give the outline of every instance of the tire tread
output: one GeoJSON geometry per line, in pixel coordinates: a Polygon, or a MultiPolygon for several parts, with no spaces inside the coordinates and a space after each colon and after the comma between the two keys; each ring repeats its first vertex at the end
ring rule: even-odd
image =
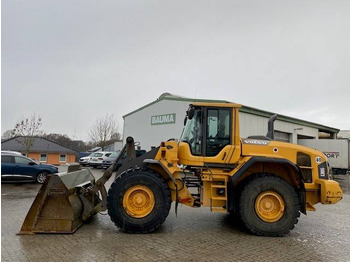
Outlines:
{"type": "Polygon", "coordinates": [[[239,201],[239,214],[240,218],[247,230],[253,234],[260,236],[269,236],[276,237],[283,236],[289,233],[295,226],[298,222],[298,218],[300,217],[300,202],[297,193],[293,187],[287,182],[283,179],[279,177],[269,174],[262,173],[249,179],[245,184],[243,188],[241,196],[253,190],[253,187],[260,186],[265,183],[277,182],[289,188],[294,206],[293,211],[292,217],[286,227],[276,232],[265,232],[256,228],[252,224],[244,214],[243,216],[244,209],[244,205],[243,201],[239,201]]]}
{"type": "Polygon", "coordinates": [[[171,196],[170,191],[167,184],[162,176],[152,170],[148,169],[135,168],[133,169],[129,169],[125,171],[115,179],[110,188],[108,192],[107,199],[107,205],[108,213],[112,222],[125,233],[136,234],[142,234],[151,233],[158,229],[164,222],[169,213],[171,206],[171,196]],[[148,176],[152,176],[156,178],[160,183],[161,187],[163,187],[163,192],[165,192],[165,209],[163,210],[161,215],[156,222],[154,226],[140,230],[139,227],[135,227],[128,223],[120,221],[112,212],[113,208],[113,203],[114,199],[113,199],[115,192],[113,191],[117,190],[118,184],[122,182],[125,179],[137,172],[142,172],[148,176]]]}

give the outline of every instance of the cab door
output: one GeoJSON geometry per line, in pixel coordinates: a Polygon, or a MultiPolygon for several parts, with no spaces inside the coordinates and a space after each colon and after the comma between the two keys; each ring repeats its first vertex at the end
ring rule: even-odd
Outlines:
{"type": "Polygon", "coordinates": [[[234,149],[232,136],[233,116],[231,107],[196,107],[192,118],[188,119],[183,133],[179,147],[179,163],[184,165],[201,166],[208,166],[213,164],[216,166],[227,163],[231,157],[234,149]]]}
{"type": "Polygon", "coordinates": [[[229,157],[232,153],[234,148],[232,141],[232,125],[233,121],[232,116],[232,108],[214,108],[209,107],[204,110],[205,125],[203,126],[204,130],[203,145],[203,151],[204,161],[206,165],[214,164],[224,164],[228,162],[229,157]]]}

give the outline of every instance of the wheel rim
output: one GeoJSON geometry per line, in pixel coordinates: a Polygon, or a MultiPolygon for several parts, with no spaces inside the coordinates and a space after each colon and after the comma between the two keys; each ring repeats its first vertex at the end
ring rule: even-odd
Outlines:
{"type": "Polygon", "coordinates": [[[262,221],[273,223],[271,222],[276,222],[281,219],[284,213],[285,208],[285,204],[283,199],[280,194],[277,193],[273,191],[267,191],[260,193],[256,200],[255,205],[255,209],[256,213],[262,221]]]}
{"type": "Polygon", "coordinates": [[[39,173],[37,177],[37,181],[40,183],[44,183],[46,179],[46,174],[44,173],[39,173]]]}
{"type": "Polygon", "coordinates": [[[149,187],[142,185],[137,185],[130,187],[125,193],[123,197],[123,206],[127,214],[132,217],[136,218],[140,218],[144,217],[148,215],[152,212],[153,209],[155,204],[154,195],[152,191],[149,187]]]}

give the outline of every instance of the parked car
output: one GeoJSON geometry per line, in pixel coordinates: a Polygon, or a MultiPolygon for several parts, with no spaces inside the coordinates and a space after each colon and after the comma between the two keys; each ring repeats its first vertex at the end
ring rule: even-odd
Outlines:
{"type": "Polygon", "coordinates": [[[102,166],[105,170],[106,169],[110,166],[112,165],[112,164],[119,155],[121,151],[120,150],[115,152],[114,152],[110,155],[106,157],[105,156],[102,164],[102,166]]]}
{"type": "Polygon", "coordinates": [[[83,157],[82,156],[79,160],[80,165],[85,166],[89,165],[89,162],[91,158],[94,153],[90,154],[90,155],[83,157]]]}
{"type": "Polygon", "coordinates": [[[8,181],[9,182],[22,182],[35,181],[39,183],[44,183],[48,174],[58,173],[58,168],[52,165],[42,164],[33,159],[10,152],[1,152],[1,181],[4,182],[8,181]]]}
{"type": "MultiPolygon", "coordinates": [[[[103,168],[106,169],[112,165],[112,164],[116,159],[119,156],[120,152],[121,151],[116,151],[118,152],[114,152],[108,157],[104,158],[102,165],[103,168]]],[[[126,154],[124,154],[121,158],[117,165],[116,164],[115,170],[117,170],[122,164],[125,160],[126,158],[126,154]]],[[[145,151],[147,150],[135,150],[136,156],[137,158],[147,152],[145,151]]]]}
{"type": "Polygon", "coordinates": [[[94,168],[101,167],[104,159],[104,157],[108,157],[113,153],[111,152],[96,152],[92,154],[89,161],[89,166],[96,167],[94,168]]]}

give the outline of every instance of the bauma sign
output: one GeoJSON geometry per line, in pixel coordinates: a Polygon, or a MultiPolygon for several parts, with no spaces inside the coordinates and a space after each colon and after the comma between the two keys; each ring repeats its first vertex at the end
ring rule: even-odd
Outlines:
{"type": "Polygon", "coordinates": [[[171,113],[171,114],[158,115],[154,116],[151,117],[151,125],[156,125],[171,124],[175,124],[176,119],[176,115],[175,113],[171,113]]]}

